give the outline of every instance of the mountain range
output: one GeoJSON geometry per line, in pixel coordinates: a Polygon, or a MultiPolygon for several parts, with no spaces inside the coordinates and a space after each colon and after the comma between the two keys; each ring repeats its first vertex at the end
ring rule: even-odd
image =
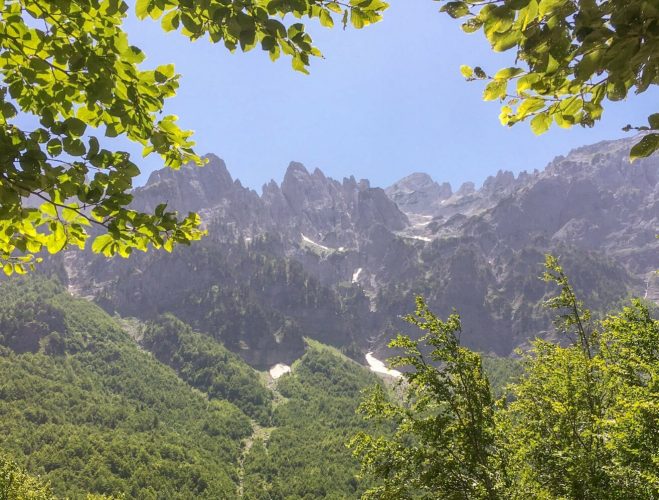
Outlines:
{"type": "Polygon", "coordinates": [[[406,326],[399,317],[412,311],[416,294],[424,295],[432,309],[442,316],[456,308],[463,320],[462,341],[471,348],[506,356],[535,336],[552,336],[551,317],[542,305],[552,290],[540,279],[545,252],[557,254],[585,303],[602,314],[632,294],[659,303],[659,194],[659,157],[653,157],[630,164],[627,158],[632,139],[604,142],[580,148],[554,159],[545,169],[517,174],[501,170],[478,187],[468,182],[456,189],[417,172],[383,189],[352,177],[338,181],[293,161],[280,184],[270,181],[259,194],[233,179],[222,159],[211,154],[205,167],[185,166],[178,171],[165,169],[153,172],[145,186],[134,190],[133,208],[150,211],[165,200],[170,210],[199,212],[209,235],[200,242],[168,254],[158,251],[110,261],[89,252],[70,252],[52,264],[72,293],[95,301],[109,312],[146,321],[170,312],[201,332],[215,338],[257,368],[298,359],[304,350],[304,336],[338,347],[359,361],[371,350],[386,358],[388,339],[406,326]]]}

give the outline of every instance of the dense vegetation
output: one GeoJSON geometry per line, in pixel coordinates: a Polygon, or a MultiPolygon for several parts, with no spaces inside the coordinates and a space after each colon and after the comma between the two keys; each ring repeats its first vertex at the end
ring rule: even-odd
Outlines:
{"type": "Polygon", "coordinates": [[[158,360],[174,368],[181,378],[194,387],[208,394],[210,398],[227,400],[239,407],[242,411],[262,425],[268,425],[270,421],[272,394],[264,386],[258,373],[245,364],[239,357],[209,337],[192,331],[190,327],[170,314],[166,314],[147,324],[141,343],[155,355],[158,360]]]}
{"type": "Polygon", "coordinates": [[[0,283],[0,449],[5,456],[0,463],[0,486],[9,498],[22,498],[30,490],[36,499],[60,496],[113,495],[142,498],[342,499],[363,496],[381,498],[654,498],[659,492],[658,460],[659,394],[659,324],[639,301],[597,323],[577,300],[560,267],[550,258],[547,279],[560,283],[562,293],[550,303],[562,313],[559,330],[566,335],[562,345],[538,340],[520,361],[477,354],[459,345],[460,320],[455,314],[443,323],[420,301],[417,314],[407,318],[426,333],[417,342],[402,334],[394,343],[401,354],[394,363],[408,368],[402,385],[392,392],[374,375],[333,348],[308,339],[306,353],[293,364],[292,372],[275,381],[253,370],[216,340],[196,332],[169,313],[131,330],[130,337],[118,321],[87,301],[72,298],[55,280],[37,276],[0,283]],[[362,402],[363,389],[371,387],[372,396],[362,402]],[[345,447],[351,436],[355,456],[345,447]],[[355,413],[359,407],[369,421],[355,413]],[[365,476],[359,478],[359,459],[365,476]]]}
{"type": "Polygon", "coordinates": [[[29,282],[13,280],[0,286],[0,329],[3,333],[0,361],[0,447],[30,472],[48,480],[56,494],[79,498],[90,492],[125,495],[142,498],[233,497],[238,481],[237,465],[242,439],[252,434],[249,419],[237,408],[227,401],[208,400],[179,379],[174,372],[143,351],[100,309],[86,301],[73,299],[51,280],[33,278],[29,282]]]}
{"type": "Polygon", "coordinates": [[[360,402],[363,389],[376,383],[378,379],[364,368],[339,354],[335,350],[313,343],[306,354],[294,365],[292,374],[283,376],[276,386],[285,400],[274,409],[273,423],[276,427],[267,440],[255,441],[245,462],[245,497],[252,499],[312,499],[323,498],[334,499],[357,498],[365,488],[355,476],[359,466],[344,445],[353,433],[370,428],[355,412],[360,402]]]}
{"type": "MultiPolygon", "coordinates": [[[[344,444],[357,431],[371,429],[356,413],[362,390],[378,382],[378,378],[333,348],[311,341],[305,355],[293,365],[293,373],[264,385],[265,375],[257,372],[210,337],[197,333],[169,313],[132,329],[132,337],[122,330],[120,323],[89,302],[72,298],[56,281],[34,275],[27,279],[13,279],[0,285],[0,371],[5,374],[0,385],[0,449],[19,464],[5,461],[6,475],[24,479],[21,488],[32,488],[36,498],[52,498],[50,490],[41,486],[47,482],[54,495],[82,498],[89,493],[144,498],[233,498],[241,494],[247,498],[355,498],[365,489],[356,476],[358,464],[344,444]]],[[[5,483],[3,487],[19,488],[18,482],[5,483]]]]}
{"type": "Polygon", "coordinates": [[[560,314],[556,326],[564,334],[563,345],[537,339],[523,359],[523,372],[500,400],[496,401],[480,355],[460,345],[461,322],[457,313],[442,322],[419,296],[416,313],[406,319],[424,332],[418,342],[402,334],[391,343],[403,353],[394,359],[394,366],[408,366],[405,402],[391,401],[382,390],[376,389],[360,408],[368,420],[381,420],[397,427],[392,435],[356,434],[351,443],[367,475],[384,481],[367,492],[370,498],[499,498],[650,499],[659,497],[659,399],[659,321],[652,318],[647,307],[639,299],[599,322],[592,321],[590,312],[576,299],[575,292],[555,258],[547,256],[545,279],[558,285],[561,292],[547,303],[560,314]]]}
{"type": "Polygon", "coordinates": [[[29,475],[12,461],[7,458],[0,455],[0,498],[8,500],[19,499],[42,500],[51,500],[53,496],[48,486],[44,484],[36,478],[29,475]]]}

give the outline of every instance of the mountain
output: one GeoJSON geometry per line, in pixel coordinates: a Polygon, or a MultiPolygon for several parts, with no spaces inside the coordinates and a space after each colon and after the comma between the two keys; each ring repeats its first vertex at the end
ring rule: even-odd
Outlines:
{"type": "Polygon", "coordinates": [[[370,349],[386,357],[386,340],[405,325],[397,317],[413,310],[415,294],[424,294],[435,311],[444,316],[455,307],[463,316],[463,340],[468,346],[505,356],[534,336],[551,335],[551,319],[541,304],[553,291],[538,279],[546,251],[558,254],[586,303],[603,313],[632,293],[652,299],[659,295],[655,269],[659,268],[659,159],[654,157],[629,164],[627,157],[632,140],[604,142],[578,149],[554,160],[544,170],[514,174],[502,171],[486,180],[479,189],[469,182],[454,192],[448,184],[435,182],[426,174],[412,174],[384,190],[352,177],[337,181],[293,161],[280,184],[272,181],[264,186],[260,195],[232,178],[222,160],[211,154],[205,167],[185,166],[178,173],[166,169],[153,173],[145,186],[134,191],[134,208],[152,209],[162,201],[182,212],[198,210],[210,235],[201,242],[168,254],[155,252],[112,261],[86,253],[68,254],[60,269],[71,290],[94,301],[110,312],[147,320],[171,312],[197,330],[218,340],[254,366],[265,368],[279,362],[290,363],[304,352],[303,336],[339,347],[359,360],[370,349]]]}
{"type": "MultiPolygon", "coordinates": [[[[657,266],[657,246],[656,235],[659,224],[659,163],[656,157],[629,164],[628,152],[633,140],[603,142],[574,150],[565,157],[557,157],[542,172],[522,173],[516,178],[511,172],[499,171],[496,176],[489,177],[480,189],[467,194],[457,194],[437,204],[426,207],[420,214],[432,216],[432,221],[428,225],[428,235],[434,239],[456,234],[485,236],[499,240],[499,245],[517,249],[534,239],[543,238],[553,243],[571,244],[583,249],[601,252],[622,262],[628,270],[640,277],[645,276],[657,266]]],[[[416,199],[435,192],[431,184],[419,186],[420,191],[408,192],[397,187],[399,182],[387,190],[409,216],[416,199]]]]}
{"type": "Polygon", "coordinates": [[[535,336],[553,337],[552,319],[542,303],[556,291],[539,279],[546,251],[559,256],[580,297],[600,316],[633,293],[658,302],[659,160],[657,156],[630,165],[626,158],[631,141],[610,141],[574,150],[541,170],[517,175],[501,171],[478,187],[468,182],[455,191],[425,174],[412,174],[384,190],[352,177],[339,181],[291,162],[281,183],[269,182],[259,194],[233,179],[222,160],[209,154],[207,166],[154,172],[145,186],[134,191],[134,208],[150,210],[163,201],[179,211],[198,210],[209,233],[201,242],[166,253],[154,252],[109,261],[89,252],[72,252],[47,259],[41,274],[0,280],[0,469],[19,471],[28,481],[48,481],[54,493],[64,498],[84,498],[87,492],[138,498],[356,498],[370,485],[356,477],[358,465],[344,444],[351,435],[370,426],[355,414],[363,390],[379,382],[362,364],[369,350],[382,360],[390,354],[385,344],[398,331],[416,334],[399,317],[413,311],[415,295],[422,294],[437,315],[446,316],[455,306],[462,316],[462,342],[487,353],[483,362],[497,393],[521,367],[508,355],[535,336]],[[280,362],[286,365],[281,377],[267,370],[280,362]]]}
{"type": "Polygon", "coordinates": [[[385,190],[388,197],[404,212],[422,215],[432,214],[439,209],[444,201],[452,196],[453,193],[450,184],[445,182],[441,185],[434,181],[428,174],[417,172],[403,178],[385,190]]]}

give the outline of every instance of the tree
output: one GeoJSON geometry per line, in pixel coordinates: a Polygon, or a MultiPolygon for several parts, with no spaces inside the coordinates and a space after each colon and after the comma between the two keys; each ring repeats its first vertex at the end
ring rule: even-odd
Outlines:
{"type": "MultiPolygon", "coordinates": [[[[467,34],[481,30],[495,51],[515,50],[516,66],[503,68],[490,77],[481,67],[461,66],[462,74],[469,80],[484,80],[488,82],[483,94],[484,100],[499,100],[503,102],[500,118],[503,125],[512,125],[528,119],[533,132],[540,134],[548,130],[552,123],[568,128],[574,125],[591,126],[602,117],[604,100],[617,101],[624,99],[633,91],[638,94],[659,83],[659,5],[653,0],[460,0],[445,2],[440,9],[454,18],[466,18],[461,27],[467,34]]],[[[648,116],[648,125],[624,128],[650,131],[631,149],[631,159],[648,156],[659,148],[659,112],[648,116]]]]}
{"type": "MultiPolygon", "coordinates": [[[[35,255],[44,250],[55,254],[70,245],[82,248],[92,234],[92,250],[108,256],[118,254],[126,258],[132,251],[163,247],[170,252],[175,244],[186,244],[203,236],[196,213],[180,219],[162,203],[151,215],[130,209],[132,180],[140,172],[127,153],[103,147],[101,136],[122,137],[142,145],[144,155],[159,154],[166,165],[174,169],[187,162],[203,163],[193,150],[192,133],[178,128],[176,115],[160,116],[165,100],[176,93],[179,77],[172,64],[146,70],[140,67],[146,56],[140,49],[131,45],[121,25],[130,6],[123,0],[0,0],[0,264],[6,274],[23,273],[40,259],[35,255]],[[34,121],[34,127],[23,126],[34,121]]],[[[275,60],[283,53],[291,58],[293,68],[306,73],[311,57],[321,56],[303,25],[289,17],[316,19],[324,26],[331,27],[337,14],[343,24],[360,28],[379,20],[387,4],[380,0],[353,0],[348,3],[332,0],[136,0],[136,16],[159,20],[164,31],[177,31],[192,40],[205,36],[231,50],[249,51],[258,45],[275,60]]]]}
{"type": "Polygon", "coordinates": [[[445,323],[435,317],[419,298],[416,317],[407,318],[426,332],[417,342],[401,335],[390,344],[405,353],[392,359],[392,365],[408,367],[404,375],[406,385],[404,402],[391,401],[381,389],[375,389],[360,407],[366,418],[382,420],[396,428],[394,435],[358,433],[349,443],[362,465],[362,472],[382,482],[367,493],[373,498],[491,498],[650,499],[659,496],[659,398],[659,324],[639,300],[600,322],[591,321],[589,312],[578,300],[557,259],[547,256],[544,279],[558,285],[561,292],[547,303],[559,313],[557,328],[563,335],[567,346],[536,339],[530,351],[523,355],[524,373],[510,385],[506,395],[495,403],[487,378],[483,372],[480,355],[458,346],[459,318],[453,314],[445,323]]]}
{"type": "Polygon", "coordinates": [[[29,475],[16,464],[4,456],[0,455],[0,498],[10,500],[19,499],[42,500],[52,500],[55,498],[50,491],[48,485],[29,475]]]}
{"type": "Polygon", "coordinates": [[[495,440],[494,401],[488,380],[483,371],[480,355],[459,345],[460,317],[454,313],[444,323],[430,311],[422,298],[418,296],[416,313],[404,319],[425,332],[416,342],[408,336],[400,335],[390,343],[390,347],[403,350],[403,354],[389,360],[392,366],[409,368],[405,375],[407,385],[404,405],[389,401],[381,387],[377,386],[360,408],[366,419],[386,420],[396,424],[396,431],[391,439],[383,436],[375,438],[364,432],[356,435],[350,442],[356,456],[360,458],[364,472],[383,479],[382,484],[371,489],[367,496],[378,498],[499,498],[504,479],[496,475],[499,468],[494,464],[501,459],[495,440]]]}

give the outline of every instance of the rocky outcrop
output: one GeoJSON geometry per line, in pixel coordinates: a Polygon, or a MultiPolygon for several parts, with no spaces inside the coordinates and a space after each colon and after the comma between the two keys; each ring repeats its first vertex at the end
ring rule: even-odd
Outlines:
{"type": "Polygon", "coordinates": [[[208,162],[202,167],[192,164],[184,165],[178,170],[167,168],[154,171],[150,176],[145,186],[134,191],[134,207],[140,210],[153,211],[159,203],[167,203],[169,210],[175,210],[181,213],[187,213],[191,211],[198,211],[218,205],[233,189],[234,185],[233,180],[223,160],[214,155],[210,154],[203,157],[208,162]],[[185,182],[180,181],[185,178],[185,182]]]}
{"type": "Polygon", "coordinates": [[[442,201],[448,198],[452,195],[452,190],[449,183],[437,184],[428,174],[422,173],[414,173],[402,179],[386,189],[385,191],[388,197],[397,204],[400,209],[407,213],[426,215],[433,214],[437,211],[442,201]]]}

